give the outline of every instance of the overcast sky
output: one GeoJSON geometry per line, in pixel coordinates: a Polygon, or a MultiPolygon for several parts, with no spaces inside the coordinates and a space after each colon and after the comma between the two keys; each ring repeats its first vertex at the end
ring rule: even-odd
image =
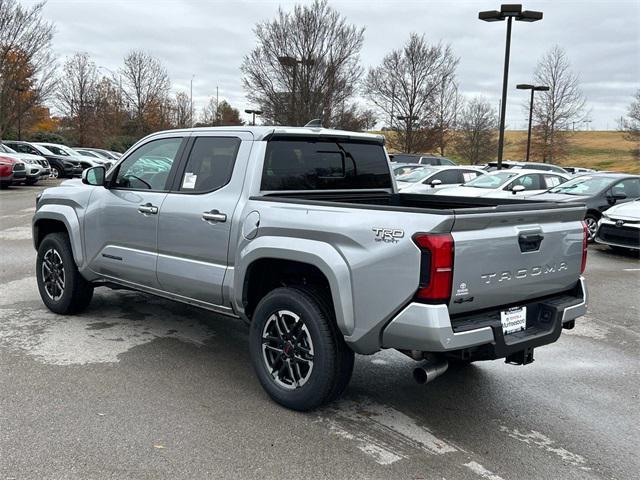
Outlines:
{"type": "MultiPolygon", "coordinates": [[[[54,47],[61,60],[78,51],[87,51],[99,65],[112,70],[118,70],[125,54],[132,49],[145,49],[160,58],[169,71],[174,91],[187,91],[193,74],[194,103],[198,112],[218,86],[221,97],[242,110],[249,107],[241,85],[239,69],[243,56],[255,46],[253,27],[258,22],[273,18],[279,6],[286,10],[306,1],[270,0],[49,0],[44,11],[44,16],[56,24],[54,47]]],[[[544,11],[544,20],[534,23],[514,22],[510,72],[507,123],[510,128],[524,128],[526,115],[522,108],[526,93],[514,89],[517,83],[530,82],[537,59],[556,43],[566,49],[574,71],[579,75],[592,120],[591,129],[614,129],[618,118],[625,112],[634,91],[640,87],[640,0],[529,0],[523,8],[544,11]]],[[[457,75],[462,92],[467,96],[482,95],[498,105],[501,89],[506,22],[485,23],[477,19],[477,11],[500,8],[498,0],[333,0],[329,2],[352,23],[366,28],[361,63],[365,68],[379,63],[388,51],[402,46],[411,31],[424,34],[429,41],[449,42],[460,59],[457,75]]],[[[26,6],[36,2],[30,0],[22,0],[26,6]]]]}

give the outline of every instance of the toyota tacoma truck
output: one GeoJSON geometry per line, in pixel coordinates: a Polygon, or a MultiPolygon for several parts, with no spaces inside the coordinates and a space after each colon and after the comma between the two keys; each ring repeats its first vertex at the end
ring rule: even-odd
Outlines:
{"type": "Polygon", "coordinates": [[[159,132],[140,140],[107,172],[100,166],[84,170],[82,180],[69,180],[40,194],[32,224],[37,258],[37,283],[44,304],[56,314],[74,314],[87,307],[97,286],[130,289],[193,305],[248,322],[250,358],[260,383],[274,400],[291,409],[309,410],[339,397],[352,376],[354,353],[372,354],[383,349],[395,349],[422,363],[414,372],[416,380],[426,383],[445,371],[448,365],[503,358],[509,363],[523,365],[533,362],[534,348],[554,342],[586,311],[587,293],[583,277],[587,247],[583,205],[525,200],[443,197],[398,193],[382,136],[309,127],[222,127],[159,132]]]}

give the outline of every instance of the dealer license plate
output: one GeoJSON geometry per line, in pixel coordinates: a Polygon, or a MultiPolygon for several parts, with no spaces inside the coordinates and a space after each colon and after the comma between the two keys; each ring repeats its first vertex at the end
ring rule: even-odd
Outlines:
{"type": "Polygon", "coordinates": [[[503,334],[509,334],[525,330],[526,328],[526,307],[514,307],[501,312],[501,319],[503,334]]]}

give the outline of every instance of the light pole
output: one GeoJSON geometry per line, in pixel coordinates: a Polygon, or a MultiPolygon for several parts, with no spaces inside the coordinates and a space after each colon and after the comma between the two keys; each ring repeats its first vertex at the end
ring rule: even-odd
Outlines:
{"type": "Polygon", "coordinates": [[[246,108],[245,113],[253,115],[252,116],[252,126],[255,126],[255,118],[257,114],[259,116],[263,114],[263,111],[259,110],[251,109],[247,109],[246,108]]]}
{"type": "Polygon", "coordinates": [[[479,12],[479,19],[487,22],[491,22],[507,20],[507,25],[504,66],[500,121],[498,150],[497,169],[501,169],[504,145],[504,138],[508,75],[510,51],[512,20],[530,22],[541,20],[543,16],[543,12],[522,10],[522,5],[518,4],[502,4],[500,10],[486,11],[479,12]]]}
{"type": "Polygon", "coordinates": [[[530,151],[531,140],[532,126],[532,116],[534,101],[534,95],[535,91],[547,91],[551,88],[547,86],[538,86],[527,84],[519,84],[515,87],[518,89],[525,90],[531,90],[529,111],[528,126],[527,146],[526,151],[526,157],[525,161],[529,163],[530,151]]]}
{"type": "Polygon", "coordinates": [[[195,77],[195,74],[193,74],[191,79],[190,82],[190,126],[192,129],[194,125],[193,118],[193,81],[195,77]]]}
{"type": "Polygon", "coordinates": [[[419,117],[415,116],[397,116],[396,118],[397,120],[405,122],[406,127],[405,130],[406,131],[405,146],[406,153],[410,153],[412,145],[412,125],[414,121],[418,121],[419,117]]]}
{"type": "Polygon", "coordinates": [[[295,94],[296,84],[298,65],[314,65],[314,58],[300,59],[287,55],[277,57],[280,64],[284,67],[288,67],[292,68],[292,82],[290,96],[290,109],[288,117],[289,117],[288,121],[292,127],[295,122],[295,94]]]}

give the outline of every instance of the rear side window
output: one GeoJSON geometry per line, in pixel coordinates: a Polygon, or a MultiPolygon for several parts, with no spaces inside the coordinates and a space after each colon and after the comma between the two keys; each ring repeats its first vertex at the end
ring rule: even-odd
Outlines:
{"type": "Polygon", "coordinates": [[[180,184],[179,191],[186,192],[201,193],[214,191],[224,186],[230,181],[241,139],[232,137],[199,137],[195,141],[191,150],[180,184]]]}
{"type": "Polygon", "coordinates": [[[374,188],[391,188],[391,177],[387,160],[382,146],[378,144],[323,140],[304,139],[306,140],[273,140],[268,142],[262,176],[261,191],[296,190],[363,189],[374,188]]]}
{"type": "Polygon", "coordinates": [[[559,185],[565,181],[564,178],[554,175],[544,175],[545,183],[547,188],[551,188],[556,186],[559,185]]]}

